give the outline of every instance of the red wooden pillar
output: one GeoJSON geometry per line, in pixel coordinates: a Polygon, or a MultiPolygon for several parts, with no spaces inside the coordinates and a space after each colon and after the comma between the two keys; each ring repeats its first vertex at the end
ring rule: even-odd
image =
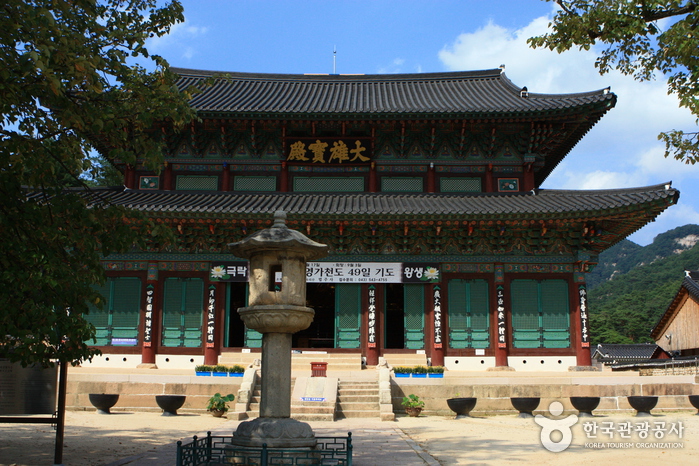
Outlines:
{"type": "Polygon", "coordinates": [[[443,366],[445,357],[444,340],[444,331],[441,301],[442,301],[441,286],[431,284],[426,287],[430,304],[427,308],[428,312],[426,316],[429,320],[430,325],[425,326],[427,334],[426,337],[426,343],[430,349],[431,364],[434,366],[443,366]]]}
{"type": "Polygon", "coordinates": [[[227,162],[224,162],[223,164],[222,183],[221,190],[225,192],[230,191],[230,170],[227,162]]]}
{"type": "Polygon", "coordinates": [[[126,188],[131,189],[135,189],[135,171],[132,165],[127,165],[125,169],[124,176],[124,184],[126,188]]]}
{"type": "Polygon", "coordinates": [[[172,169],[172,165],[167,162],[165,162],[165,166],[163,176],[163,187],[161,187],[165,190],[173,190],[173,182],[172,169]]]}
{"type": "Polygon", "coordinates": [[[493,192],[493,177],[492,164],[489,164],[485,174],[485,188],[484,192],[493,192]]]}
{"type": "Polygon", "coordinates": [[[523,188],[522,191],[527,192],[531,191],[531,190],[535,189],[534,172],[532,164],[527,164],[524,168],[523,188]]]}
{"type": "Polygon", "coordinates": [[[224,307],[225,301],[225,283],[220,283],[209,284],[205,310],[206,334],[204,340],[205,345],[204,354],[204,365],[214,365],[218,364],[218,356],[220,352],[222,336],[224,307]]]}
{"type": "Polygon", "coordinates": [[[281,165],[280,184],[280,192],[288,192],[289,190],[289,178],[287,162],[283,161],[281,165]]]}
{"type": "Polygon", "coordinates": [[[376,166],[375,162],[371,162],[369,176],[369,192],[378,192],[377,177],[376,170],[376,166]]]}
{"type": "Polygon", "coordinates": [[[578,338],[571,338],[571,343],[576,349],[576,362],[578,366],[591,366],[590,338],[589,333],[589,312],[587,308],[587,293],[584,273],[578,272],[574,274],[574,282],[573,289],[575,293],[575,303],[573,317],[571,324],[571,337],[575,336],[578,338]]]}
{"type": "Polygon", "coordinates": [[[146,294],[145,309],[143,323],[143,330],[142,359],[141,364],[154,365],[156,361],[156,350],[158,339],[158,335],[159,310],[160,306],[158,300],[158,263],[149,263],[146,282],[146,294]]]}
{"type": "Polygon", "coordinates": [[[435,191],[435,171],[434,164],[430,163],[428,170],[427,179],[427,188],[426,192],[430,193],[434,193],[435,191]]]}
{"type": "Polygon", "coordinates": [[[493,327],[495,330],[495,361],[496,367],[508,367],[508,347],[509,339],[507,323],[511,315],[510,302],[505,283],[503,265],[495,265],[495,296],[494,305],[490,305],[493,310],[493,327]]]}

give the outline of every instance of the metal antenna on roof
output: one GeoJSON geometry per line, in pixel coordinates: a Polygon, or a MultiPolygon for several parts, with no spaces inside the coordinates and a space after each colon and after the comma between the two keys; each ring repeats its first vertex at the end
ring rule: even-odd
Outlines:
{"type": "Polygon", "coordinates": [[[336,74],[336,46],[334,46],[333,57],[333,74],[336,74]]]}

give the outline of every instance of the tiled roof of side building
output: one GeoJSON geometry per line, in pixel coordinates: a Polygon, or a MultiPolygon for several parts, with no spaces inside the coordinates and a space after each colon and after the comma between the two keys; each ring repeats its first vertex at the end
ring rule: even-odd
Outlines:
{"type": "Polygon", "coordinates": [[[667,308],[654,327],[651,332],[651,337],[657,340],[661,337],[663,331],[669,324],[679,310],[678,308],[686,291],[695,301],[699,302],[699,271],[685,271],[686,275],[673,299],[670,303],[667,308]]]}
{"type": "Polygon", "coordinates": [[[363,114],[527,114],[578,108],[603,103],[604,112],[615,104],[617,97],[606,89],[584,93],[551,95],[525,92],[509,80],[501,69],[477,71],[413,74],[361,75],[304,75],[225,72],[171,68],[179,77],[177,84],[180,89],[199,84],[205,79],[215,76],[223,77],[193,96],[190,104],[200,112],[225,112],[287,114],[338,114],[342,113],[363,114]]]}
{"type": "Polygon", "coordinates": [[[402,194],[372,193],[317,193],[221,192],[159,191],[133,190],[122,188],[99,189],[93,190],[93,195],[111,203],[146,212],[175,213],[180,212],[265,214],[284,209],[288,214],[343,215],[430,215],[434,216],[451,215],[487,216],[508,214],[537,215],[546,214],[561,218],[578,217],[586,212],[597,212],[614,209],[644,205],[663,199],[666,203],[657,213],[678,200],[679,192],[668,183],[647,187],[610,190],[576,191],[558,190],[540,190],[523,193],[432,194],[426,193],[402,194]]]}

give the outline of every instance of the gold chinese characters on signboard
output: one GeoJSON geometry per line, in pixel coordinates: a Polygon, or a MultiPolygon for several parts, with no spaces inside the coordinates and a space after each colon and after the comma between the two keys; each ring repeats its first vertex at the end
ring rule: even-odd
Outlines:
{"type": "Polygon", "coordinates": [[[366,141],[360,139],[352,138],[339,139],[335,138],[305,138],[303,139],[295,139],[289,142],[286,161],[326,164],[359,163],[370,162],[369,152],[366,141]]]}

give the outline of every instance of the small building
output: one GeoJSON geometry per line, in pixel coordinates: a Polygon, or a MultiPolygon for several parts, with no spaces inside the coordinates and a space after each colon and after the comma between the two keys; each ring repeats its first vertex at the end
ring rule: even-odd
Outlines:
{"type": "Polygon", "coordinates": [[[699,271],[686,271],[684,279],[677,293],[665,312],[651,332],[651,337],[669,353],[680,356],[694,356],[699,355],[699,271]]]}
{"type": "Polygon", "coordinates": [[[593,349],[592,360],[596,363],[608,365],[622,365],[642,363],[653,360],[664,359],[669,359],[670,355],[659,346],[655,344],[646,343],[642,344],[599,344],[593,349]]]}
{"type": "Polygon", "coordinates": [[[565,95],[536,94],[512,83],[501,69],[465,72],[391,75],[299,75],[232,73],[177,69],[179,89],[202,84],[203,90],[190,99],[200,120],[177,132],[164,120],[152,127],[152,135],[163,143],[165,163],[159,173],[138,164],[118,164],[126,187],[102,189],[101,198],[144,213],[157,224],[173,230],[176,244],[162,246],[149,238],[145,248],[103,258],[109,280],[103,291],[109,306],[90,315],[103,357],[149,364],[177,359],[216,363],[220,357],[260,351],[261,334],[245,327],[235,310],[246,305],[248,262],[231,254],[226,245],[271,225],[274,211],[287,212],[288,226],[329,247],[329,257],[307,264],[307,299],[316,316],[310,327],[293,335],[293,347],[299,351],[354,354],[373,366],[383,356],[401,354],[422,355],[433,364],[466,371],[513,367],[518,370],[561,370],[591,364],[585,277],[604,250],[632,234],[677,201],[680,193],[668,183],[639,188],[584,191],[540,189],[542,182],[617,100],[608,89],[565,95]]]}

